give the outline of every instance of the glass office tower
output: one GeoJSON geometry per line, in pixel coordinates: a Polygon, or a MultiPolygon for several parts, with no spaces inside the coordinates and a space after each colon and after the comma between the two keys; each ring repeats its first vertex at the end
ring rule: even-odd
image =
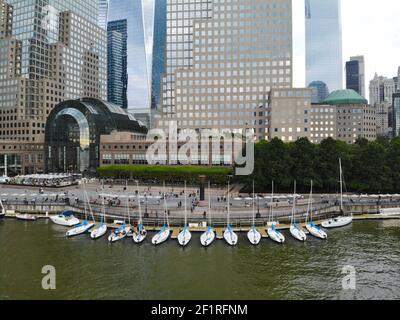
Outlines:
{"type": "Polygon", "coordinates": [[[102,29],[107,29],[108,15],[109,0],[99,0],[99,12],[98,23],[99,27],[104,28],[102,29]]]}
{"type": "Polygon", "coordinates": [[[151,99],[151,109],[159,109],[161,102],[161,92],[162,76],[165,71],[166,43],[167,21],[167,0],[158,0],[155,2],[154,13],[154,21],[153,44],[152,67],[152,76],[151,99]]]}
{"type": "Polygon", "coordinates": [[[108,20],[109,22],[117,20],[127,20],[127,55],[128,61],[127,65],[128,81],[127,100],[128,98],[128,108],[134,109],[137,108],[149,108],[150,104],[150,95],[149,76],[147,63],[145,39],[145,32],[143,15],[142,0],[110,0],[109,5],[108,20]]]}
{"type": "Polygon", "coordinates": [[[331,92],[336,90],[343,89],[343,74],[342,39],[341,10],[341,0],[306,0],[305,4],[306,26],[306,80],[308,85],[314,81],[322,81],[326,83],[331,92]]]}
{"type": "Polygon", "coordinates": [[[128,106],[127,99],[128,76],[127,71],[127,20],[119,20],[115,21],[108,22],[108,91],[108,101],[120,106],[126,110],[128,106]]]}

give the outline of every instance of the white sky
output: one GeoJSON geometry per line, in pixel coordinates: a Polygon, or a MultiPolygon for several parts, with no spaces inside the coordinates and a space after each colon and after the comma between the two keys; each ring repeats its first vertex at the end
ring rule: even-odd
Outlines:
{"type": "MultiPolygon", "coordinates": [[[[376,71],[379,75],[390,77],[397,76],[397,70],[400,65],[400,0],[342,0],[343,51],[344,64],[351,56],[358,55],[364,55],[365,59],[366,77],[366,92],[368,93],[369,82],[373,77],[376,71]]],[[[304,42],[302,42],[304,31],[304,0],[293,0],[294,30],[294,86],[301,87],[305,85],[304,50],[304,42]]]]}

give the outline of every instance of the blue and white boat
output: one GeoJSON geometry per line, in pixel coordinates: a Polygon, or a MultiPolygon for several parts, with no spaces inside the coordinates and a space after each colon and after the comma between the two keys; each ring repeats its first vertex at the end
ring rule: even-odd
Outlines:
{"type": "Polygon", "coordinates": [[[270,210],[269,223],[269,227],[267,230],[268,235],[270,239],[277,243],[282,244],[285,242],[285,238],[283,234],[277,229],[277,224],[274,220],[273,208],[274,200],[274,182],[272,182],[272,190],[271,197],[270,210]]]}
{"type": "Polygon", "coordinates": [[[116,242],[125,238],[127,235],[130,229],[126,224],[123,224],[122,226],[112,231],[109,236],[108,239],[109,242],[112,243],[116,242]]]}
{"type": "Polygon", "coordinates": [[[164,225],[160,231],[155,235],[154,235],[152,239],[152,243],[153,245],[157,245],[161,244],[165,242],[169,239],[170,235],[169,221],[168,218],[168,208],[166,198],[165,187],[165,183],[164,186],[164,196],[163,194],[164,200],[164,208],[165,206],[164,215],[164,225]]]}
{"type": "Polygon", "coordinates": [[[184,205],[185,205],[184,209],[185,219],[184,226],[183,230],[179,233],[178,237],[178,241],[181,246],[184,247],[188,245],[191,240],[192,236],[191,233],[188,228],[187,221],[187,199],[186,184],[186,180],[185,183],[185,191],[184,189],[185,197],[185,201],[184,205]]]}
{"type": "Polygon", "coordinates": [[[230,193],[230,185],[228,181],[228,194],[227,201],[228,199],[227,216],[227,228],[224,232],[224,238],[227,243],[231,246],[233,246],[237,245],[238,241],[238,237],[236,233],[233,230],[230,224],[230,200],[231,202],[230,193]]]}
{"type": "Polygon", "coordinates": [[[96,239],[98,239],[104,236],[107,232],[108,227],[107,226],[105,222],[105,215],[104,196],[104,183],[102,183],[102,214],[101,219],[99,224],[98,224],[91,230],[90,237],[95,240],[96,239]]]}
{"type": "Polygon", "coordinates": [[[306,235],[304,231],[300,226],[300,225],[296,223],[296,204],[297,200],[296,193],[296,180],[294,183],[294,190],[293,199],[292,212],[290,230],[291,235],[297,240],[303,242],[307,239],[306,235]]]}
{"type": "Polygon", "coordinates": [[[253,200],[252,215],[253,213],[252,220],[252,226],[250,230],[248,231],[247,236],[250,243],[254,245],[258,245],[260,243],[261,239],[262,238],[260,233],[257,229],[255,225],[255,195],[254,180],[253,182],[253,200]]]}
{"type": "Polygon", "coordinates": [[[132,238],[134,242],[138,244],[143,242],[146,239],[147,235],[147,231],[144,226],[143,224],[141,212],[141,205],[140,192],[138,183],[137,182],[138,201],[139,215],[138,224],[136,232],[133,233],[132,238]]]}
{"type": "Polygon", "coordinates": [[[209,188],[208,186],[209,192],[209,207],[208,214],[209,220],[207,228],[207,231],[206,231],[201,235],[200,240],[202,246],[207,247],[211,245],[215,240],[216,236],[215,237],[215,233],[212,227],[211,218],[211,192],[210,181],[209,184],[209,188]]]}
{"type": "Polygon", "coordinates": [[[58,215],[56,215],[50,216],[50,220],[54,223],[58,225],[60,225],[70,227],[77,225],[80,223],[80,220],[75,217],[74,216],[72,212],[68,211],[64,211],[64,212],[58,215]]]}
{"type": "Polygon", "coordinates": [[[66,232],[66,237],[71,237],[83,234],[87,232],[95,226],[95,222],[94,219],[93,214],[90,207],[90,202],[87,194],[85,189],[85,185],[83,183],[84,189],[84,198],[85,196],[84,202],[85,220],[78,224],[79,225],[74,226],[74,228],[66,232]],[[92,222],[89,222],[87,218],[87,210],[86,203],[88,203],[90,211],[92,218],[92,222]]]}
{"type": "Polygon", "coordinates": [[[306,228],[311,235],[317,238],[322,239],[327,239],[327,233],[314,223],[312,215],[313,211],[313,181],[311,181],[311,185],[310,196],[308,206],[306,222],[306,228]],[[308,218],[310,214],[310,219],[308,222],[308,218]]]}

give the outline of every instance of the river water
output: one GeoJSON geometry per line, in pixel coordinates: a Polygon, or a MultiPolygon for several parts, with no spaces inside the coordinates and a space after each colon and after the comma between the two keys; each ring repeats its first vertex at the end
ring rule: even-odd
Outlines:
{"type": "Polygon", "coordinates": [[[245,234],[239,236],[239,246],[232,248],[219,240],[207,249],[200,246],[198,233],[194,235],[191,244],[186,248],[180,248],[176,239],[157,247],[151,246],[150,237],[139,247],[129,239],[110,245],[105,238],[93,242],[86,234],[69,240],[65,238],[65,228],[44,220],[30,223],[7,219],[0,222],[0,299],[236,299],[400,299],[400,220],[374,221],[355,221],[351,226],[329,231],[327,242],[309,237],[306,243],[295,242],[286,232],[287,242],[281,246],[273,243],[268,239],[263,239],[261,246],[255,247],[248,244],[245,234]],[[48,291],[42,289],[42,268],[47,264],[56,268],[56,290],[48,291]],[[356,290],[343,290],[342,283],[344,266],[353,266],[356,271],[356,290]]]}

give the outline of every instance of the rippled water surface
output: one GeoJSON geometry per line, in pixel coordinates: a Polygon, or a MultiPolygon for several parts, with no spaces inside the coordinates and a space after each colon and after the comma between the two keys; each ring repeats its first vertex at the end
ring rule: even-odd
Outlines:
{"type": "Polygon", "coordinates": [[[198,234],[194,234],[191,245],[183,250],[174,240],[157,247],[151,246],[150,236],[144,244],[137,246],[129,239],[111,245],[104,239],[93,241],[86,235],[71,239],[64,238],[66,229],[46,221],[31,223],[9,220],[0,221],[0,299],[400,299],[400,221],[355,221],[351,226],[329,231],[329,241],[322,241],[310,237],[305,244],[294,241],[286,232],[287,242],[281,247],[264,238],[260,246],[254,247],[248,244],[245,234],[239,236],[239,246],[230,248],[221,240],[206,249],[201,247],[198,234]],[[56,290],[49,292],[41,288],[42,277],[41,270],[44,265],[53,265],[57,272],[56,290]],[[352,265],[357,271],[356,291],[342,291],[342,267],[352,265]]]}

